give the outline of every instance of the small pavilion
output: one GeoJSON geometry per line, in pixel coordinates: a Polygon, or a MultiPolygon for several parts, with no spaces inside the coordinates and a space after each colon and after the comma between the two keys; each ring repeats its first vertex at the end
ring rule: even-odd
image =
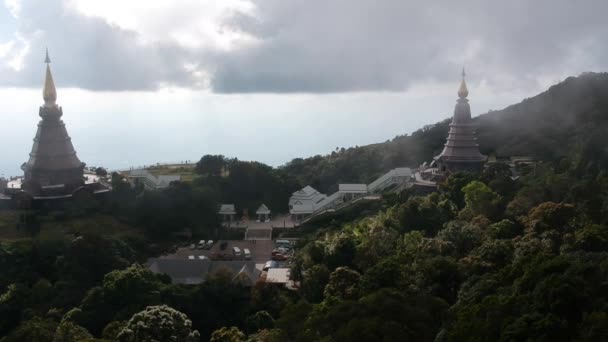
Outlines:
{"type": "Polygon", "coordinates": [[[269,221],[269,217],[271,213],[271,211],[265,204],[261,204],[259,208],[257,209],[256,213],[258,222],[265,222],[269,221]]]}
{"type": "Polygon", "coordinates": [[[233,221],[236,214],[235,205],[233,204],[222,204],[219,209],[218,214],[222,216],[222,220],[223,224],[224,224],[228,223],[228,227],[230,227],[231,226],[233,221]]]}

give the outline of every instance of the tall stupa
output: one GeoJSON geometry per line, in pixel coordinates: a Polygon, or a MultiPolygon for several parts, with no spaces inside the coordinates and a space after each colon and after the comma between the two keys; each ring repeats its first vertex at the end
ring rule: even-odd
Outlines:
{"type": "Polygon", "coordinates": [[[487,157],[480,153],[479,148],[475,134],[475,126],[472,121],[470,107],[467,98],[469,93],[465,81],[465,72],[463,68],[462,75],[462,80],[458,92],[458,99],[454,109],[454,113],[447,139],[443,150],[438,156],[433,157],[440,172],[448,173],[463,172],[480,172],[482,169],[487,157]]]}
{"type": "Polygon", "coordinates": [[[63,113],[61,107],[56,104],[57,94],[50,66],[50,60],[47,49],[45,58],[46,72],[43,91],[44,104],[39,109],[40,120],[28,161],[22,165],[24,176],[23,189],[34,195],[41,193],[46,188],[61,192],[69,193],[77,187],[84,185],[84,178],[83,171],[85,164],[78,159],[62,118],[63,113]]]}

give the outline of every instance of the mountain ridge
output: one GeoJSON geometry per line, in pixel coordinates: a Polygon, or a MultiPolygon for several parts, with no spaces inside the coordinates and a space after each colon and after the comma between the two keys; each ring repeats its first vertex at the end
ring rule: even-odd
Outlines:
{"type": "MultiPolygon", "coordinates": [[[[478,124],[477,137],[482,153],[502,157],[527,155],[540,160],[557,160],[571,153],[574,147],[593,139],[606,140],[602,135],[608,128],[608,73],[585,72],[576,77],[572,76],[540,93],[499,110],[490,111],[473,118],[474,122],[478,124]]],[[[442,121],[425,126],[411,134],[398,136],[389,141],[334,151],[328,155],[294,159],[280,167],[295,177],[302,184],[309,184],[323,191],[332,190],[335,184],[346,182],[369,182],[380,174],[394,167],[406,166],[415,167],[426,161],[430,162],[441,150],[447,136],[448,128],[451,117],[442,121]]]]}

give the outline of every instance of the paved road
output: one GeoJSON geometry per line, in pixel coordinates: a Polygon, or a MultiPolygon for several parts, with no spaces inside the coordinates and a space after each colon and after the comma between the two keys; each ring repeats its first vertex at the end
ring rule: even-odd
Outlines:
{"type": "Polygon", "coordinates": [[[228,240],[228,245],[224,251],[220,251],[220,242],[217,240],[211,250],[202,250],[196,249],[192,250],[188,247],[179,248],[175,253],[163,256],[163,258],[173,258],[177,259],[188,258],[189,255],[204,255],[209,257],[214,252],[219,252],[232,253],[232,247],[237,246],[242,250],[247,247],[252,253],[252,260],[256,262],[256,264],[260,263],[264,263],[269,260],[271,260],[271,255],[272,251],[275,247],[274,241],[270,240],[260,240],[256,241],[244,240],[228,240]]]}

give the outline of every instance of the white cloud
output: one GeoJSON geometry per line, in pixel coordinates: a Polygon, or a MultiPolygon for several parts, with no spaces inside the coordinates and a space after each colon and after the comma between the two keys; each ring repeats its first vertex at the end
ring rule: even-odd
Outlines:
{"type": "Polygon", "coordinates": [[[14,40],[10,40],[9,42],[3,43],[0,44],[0,59],[4,58],[5,57],[11,52],[15,45],[15,41],[14,40]]]}
{"type": "Polygon", "coordinates": [[[108,22],[123,29],[136,31],[144,42],[175,41],[184,47],[193,48],[214,48],[224,50],[230,50],[241,43],[252,39],[251,35],[230,29],[223,24],[226,18],[238,13],[254,15],[254,6],[249,0],[209,0],[205,1],[191,0],[134,0],[130,1],[114,0],[70,0],[69,5],[84,15],[102,18],[108,22]]]}
{"type": "MultiPolygon", "coordinates": [[[[15,71],[19,72],[24,68],[25,64],[25,59],[28,54],[30,50],[30,44],[21,34],[17,33],[16,36],[16,41],[19,44],[12,44],[11,49],[12,53],[6,64],[15,71]]],[[[15,40],[11,42],[15,43],[15,40]]]]}
{"type": "Polygon", "coordinates": [[[404,91],[424,80],[452,81],[464,64],[475,79],[485,79],[488,86],[505,91],[523,87],[531,89],[538,83],[589,70],[596,71],[608,67],[608,50],[602,42],[608,39],[608,30],[603,13],[608,10],[607,2],[593,0],[585,7],[566,0],[512,1],[499,3],[475,0],[463,3],[448,1],[429,4],[402,0],[334,0],[330,1],[314,0],[103,0],[4,0],[17,17],[19,37],[14,39],[18,47],[0,57],[1,86],[30,86],[39,84],[40,65],[45,45],[49,46],[58,75],[65,85],[94,90],[156,90],[167,87],[187,87],[223,93],[320,93],[374,91],[404,91]]]}
{"type": "Polygon", "coordinates": [[[17,19],[19,16],[20,11],[21,7],[21,0],[5,0],[4,2],[6,7],[9,11],[13,17],[17,19]]]}

